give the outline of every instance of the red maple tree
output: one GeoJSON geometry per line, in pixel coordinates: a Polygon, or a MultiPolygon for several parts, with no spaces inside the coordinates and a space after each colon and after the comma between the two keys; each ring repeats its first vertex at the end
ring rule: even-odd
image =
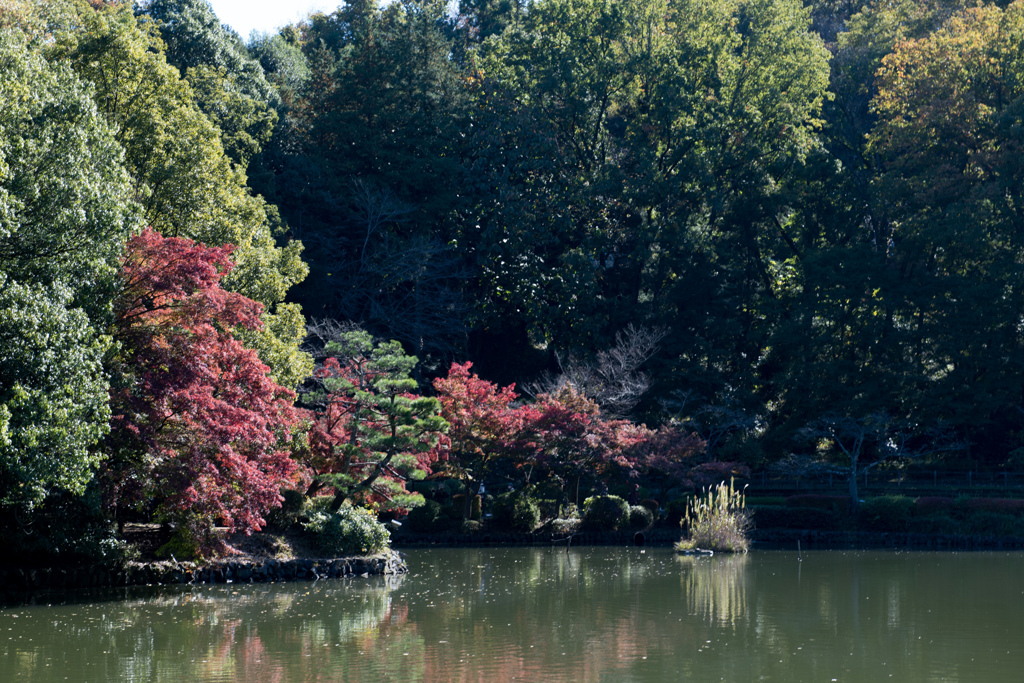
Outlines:
{"type": "Polygon", "coordinates": [[[470,518],[472,502],[494,462],[503,460],[514,465],[532,456],[537,451],[532,426],[541,415],[533,405],[513,406],[517,396],[512,385],[500,388],[470,372],[471,362],[462,364],[452,363],[447,377],[435,379],[433,384],[442,407],[441,414],[449,425],[448,436],[443,437],[437,448],[438,467],[462,480],[465,487],[464,518],[470,518]]]}
{"type": "Polygon", "coordinates": [[[598,480],[607,483],[615,474],[634,478],[638,473],[634,456],[637,447],[649,438],[651,432],[643,425],[637,425],[627,420],[604,418],[598,405],[567,383],[556,394],[541,394],[535,407],[539,414],[532,426],[540,446],[538,464],[559,481],[563,491],[563,501],[579,505],[579,490],[584,479],[598,480]]]}
{"type": "Polygon", "coordinates": [[[216,522],[246,533],[262,528],[267,511],[280,504],[280,488],[296,468],[287,451],[292,431],[302,414],[293,405],[294,393],[272,381],[267,366],[232,334],[235,329],[260,329],[261,304],[222,288],[219,281],[232,269],[231,247],[210,248],[183,238],[166,238],[150,228],[129,241],[123,263],[123,288],[115,303],[115,333],[121,350],[116,369],[120,382],[112,391],[111,457],[104,467],[109,503],[116,507],[150,505],[157,518],[178,525],[173,551],[184,554],[207,554],[228,549],[211,534],[216,522]]]}

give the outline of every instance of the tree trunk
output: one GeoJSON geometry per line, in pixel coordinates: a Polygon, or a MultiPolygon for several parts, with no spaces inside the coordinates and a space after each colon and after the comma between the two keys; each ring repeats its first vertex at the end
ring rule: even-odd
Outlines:
{"type": "Polygon", "coordinates": [[[464,493],[465,497],[463,508],[463,520],[470,520],[472,516],[472,502],[475,497],[478,487],[473,485],[476,483],[471,479],[465,479],[464,493]]]}
{"type": "Polygon", "coordinates": [[[857,478],[858,472],[857,461],[855,458],[851,465],[849,476],[849,491],[851,498],[850,510],[854,513],[857,511],[859,503],[859,499],[857,478]]]}
{"type": "Polygon", "coordinates": [[[349,490],[339,489],[336,493],[329,508],[331,512],[337,512],[348,497],[360,492],[371,488],[376,480],[383,474],[389,465],[394,453],[389,453],[377,465],[370,474],[365,479],[349,490]]]}

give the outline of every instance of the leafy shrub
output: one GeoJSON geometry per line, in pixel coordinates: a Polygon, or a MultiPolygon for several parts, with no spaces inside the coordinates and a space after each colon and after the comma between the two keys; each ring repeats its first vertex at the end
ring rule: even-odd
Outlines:
{"type": "Polygon", "coordinates": [[[803,508],[776,506],[764,506],[747,510],[753,524],[757,529],[801,529],[821,531],[828,530],[838,530],[841,525],[840,516],[832,511],[813,508],[803,508]]]}
{"type": "Polygon", "coordinates": [[[952,518],[948,513],[940,512],[932,512],[925,515],[915,516],[911,521],[910,530],[918,533],[941,534],[962,534],[964,526],[963,522],[952,518]]]}
{"type": "Polygon", "coordinates": [[[509,492],[496,497],[493,508],[494,519],[499,526],[515,531],[531,532],[539,525],[541,517],[539,505],[529,494],[521,492],[509,492]]]}
{"type": "Polygon", "coordinates": [[[973,514],[973,510],[971,504],[972,499],[968,495],[961,494],[956,497],[948,513],[954,518],[961,521],[965,520],[973,514]]]}
{"type": "Polygon", "coordinates": [[[633,530],[641,530],[646,529],[653,525],[654,521],[654,515],[647,507],[639,505],[634,506],[629,506],[629,528],[633,530]]]}
{"type": "Polygon", "coordinates": [[[628,505],[621,497],[612,495],[601,495],[587,498],[584,503],[582,523],[585,528],[600,531],[616,531],[627,526],[630,521],[630,510],[628,505]]]}
{"type": "Polygon", "coordinates": [[[481,522],[477,520],[464,520],[460,526],[460,532],[464,534],[473,534],[479,532],[481,528],[481,522]]]}
{"type": "Polygon", "coordinates": [[[1021,518],[1014,514],[983,509],[976,511],[966,519],[965,532],[973,535],[996,536],[1018,536],[1024,532],[1024,525],[1021,518]]]}
{"type": "Polygon", "coordinates": [[[851,500],[849,496],[830,495],[820,494],[798,494],[786,498],[786,506],[793,507],[813,508],[823,510],[829,510],[841,515],[849,514],[851,500]]]}
{"type": "Polygon", "coordinates": [[[743,493],[734,489],[732,482],[727,485],[723,482],[703,496],[694,499],[688,508],[684,521],[688,530],[688,537],[683,539],[676,545],[676,549],[681,551],[699,548],[728,552],[747,552],[749,541],[747,534],[750,524],[745,508],[743,493]]]}
{"type": "Polygon", "coordinates": [[[648,498],[639,501],[639,505],[644,507],[651,511],[653,519],[657,520],[660,512],[660,505],[658,501],[648,498]]]}
{"type": "Polygon", "coordinates": [[[894,495],[892,496],[881,496],[868,499],[860,505],[858,512],[858,525],[862,528],[873,531],[884,532],[904,532],[909,530],[911,516],[915,506],[915,500],[906,496],[894,495]]]}
{"type": "Polygon", "coordinates": [[[562,518],[558,518],[551,521],[551,529],[553,533],[566,535],[576,533],[579,529],[581,525],[581,520],[578,518],[570,518],[566,519],[562,518]]]}
{"type": "Polygon", "coordinates": [[[294,489],[282,489],[281,492],[283,499],[281,506],[277,508],[272,508],[267,515],[267,523],[268,527],[276,529],[286,529],[296,523],[304,505],[305,497],[302,492],[294,489]]]}
{"type": "Polygon", "coordinates": [[[452,520],[444,506],[434,500],[427,500],[424,504],[411,510],[407,516],[406,523],[408,530],[419,533],[434,533],[447,530],[451,527],[452,520]]]}
{"type": "Polygon", "coordinates": [[[560,500],[553,498],[535,498],[536,501],[540,510],[542,520],[543,519],[550,519],[560,516],[560,500]]]}
{"type": "Polygon", "coordinates": [[[337,512],[316,511],[309,515],[309,520],[302,526],[312,537],[317,550],[325,555],[334,556],[377,553],[387,549],[390,539],[389,531],[369,511],[344,504],[337,512]]]}

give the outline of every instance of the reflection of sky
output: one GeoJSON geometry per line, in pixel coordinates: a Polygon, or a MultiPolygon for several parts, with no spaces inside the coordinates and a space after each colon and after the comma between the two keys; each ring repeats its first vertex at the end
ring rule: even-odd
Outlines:
{"type": "Polygon", "coordinates": [[[229,25],[246,40],[252,31],[271,33],[284,26],[303,18],[313,11],[333,11],[340,4],[340,0],[295,0],[282,2],[281,0],[210,0],[210,3],[221,22],[229,25]]]}

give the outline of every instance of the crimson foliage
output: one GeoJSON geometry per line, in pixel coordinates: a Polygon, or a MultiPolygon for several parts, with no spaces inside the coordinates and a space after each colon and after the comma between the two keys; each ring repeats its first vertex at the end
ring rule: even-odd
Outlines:
{"type": "Polygon", "coordinates": [[[561,482],[564,496],[570,497],[568,501],[579,506],[579,489],[584,480],[598,478],[606,483],[615,474],[623,474],[631,478],[639,474],[635,456],[637,448],[648,440],[651,431],[642,425],[636,425],[627,420],[605,419],[596,403],[574,390],[572,386],[567,384],[555,394],[544,394],[538,397],[536,408],[539,414],[533,425],[540,447],[537,461],[541,468],[561,482]]]}
{"type": "Polygon", "coordinates": [[[123,263],[123,288],[115,302],[115,334],[122,350],[118,361],[121,384],[112,391],[112,457],[104,469],[109,502],[116,507],[153,503],[158,519],[178,524],[176,553],[193,554],[225,550],[211,534],[215,522],[247,533],[262,528],[267,510],[280,504],[279,489],[296,467],[288,453],[288,441],[301,413],[293,407],[294,393],[271,380],[268,367],[234,337],[233,330],[259,330],[262,304],[221,288],[220,281],[231,269],[230,247],[210,248],[183,238],[166,238],[149,228],[129,241],[123,263]]]}
{"type": "Polygon", "coordinates": [[[537,449],[532,427],[542,413],[532,405],[512,406],[517,397],[513,385],[500,388],[495,384],[481,379],[470,371],[472,363],[461,364],[452,363],[447,377],[434,379],[434,386],[441,404],[441,416],[450,424],[447,437],[442,437],[436,449],[438,456],[437,467],[463,480],[466,491],[463,514],[466,519],[470,518],[472,501],[479,491],[484,479],[496,462],[501,461],[514,466],[530,459],[537,449]]]}

